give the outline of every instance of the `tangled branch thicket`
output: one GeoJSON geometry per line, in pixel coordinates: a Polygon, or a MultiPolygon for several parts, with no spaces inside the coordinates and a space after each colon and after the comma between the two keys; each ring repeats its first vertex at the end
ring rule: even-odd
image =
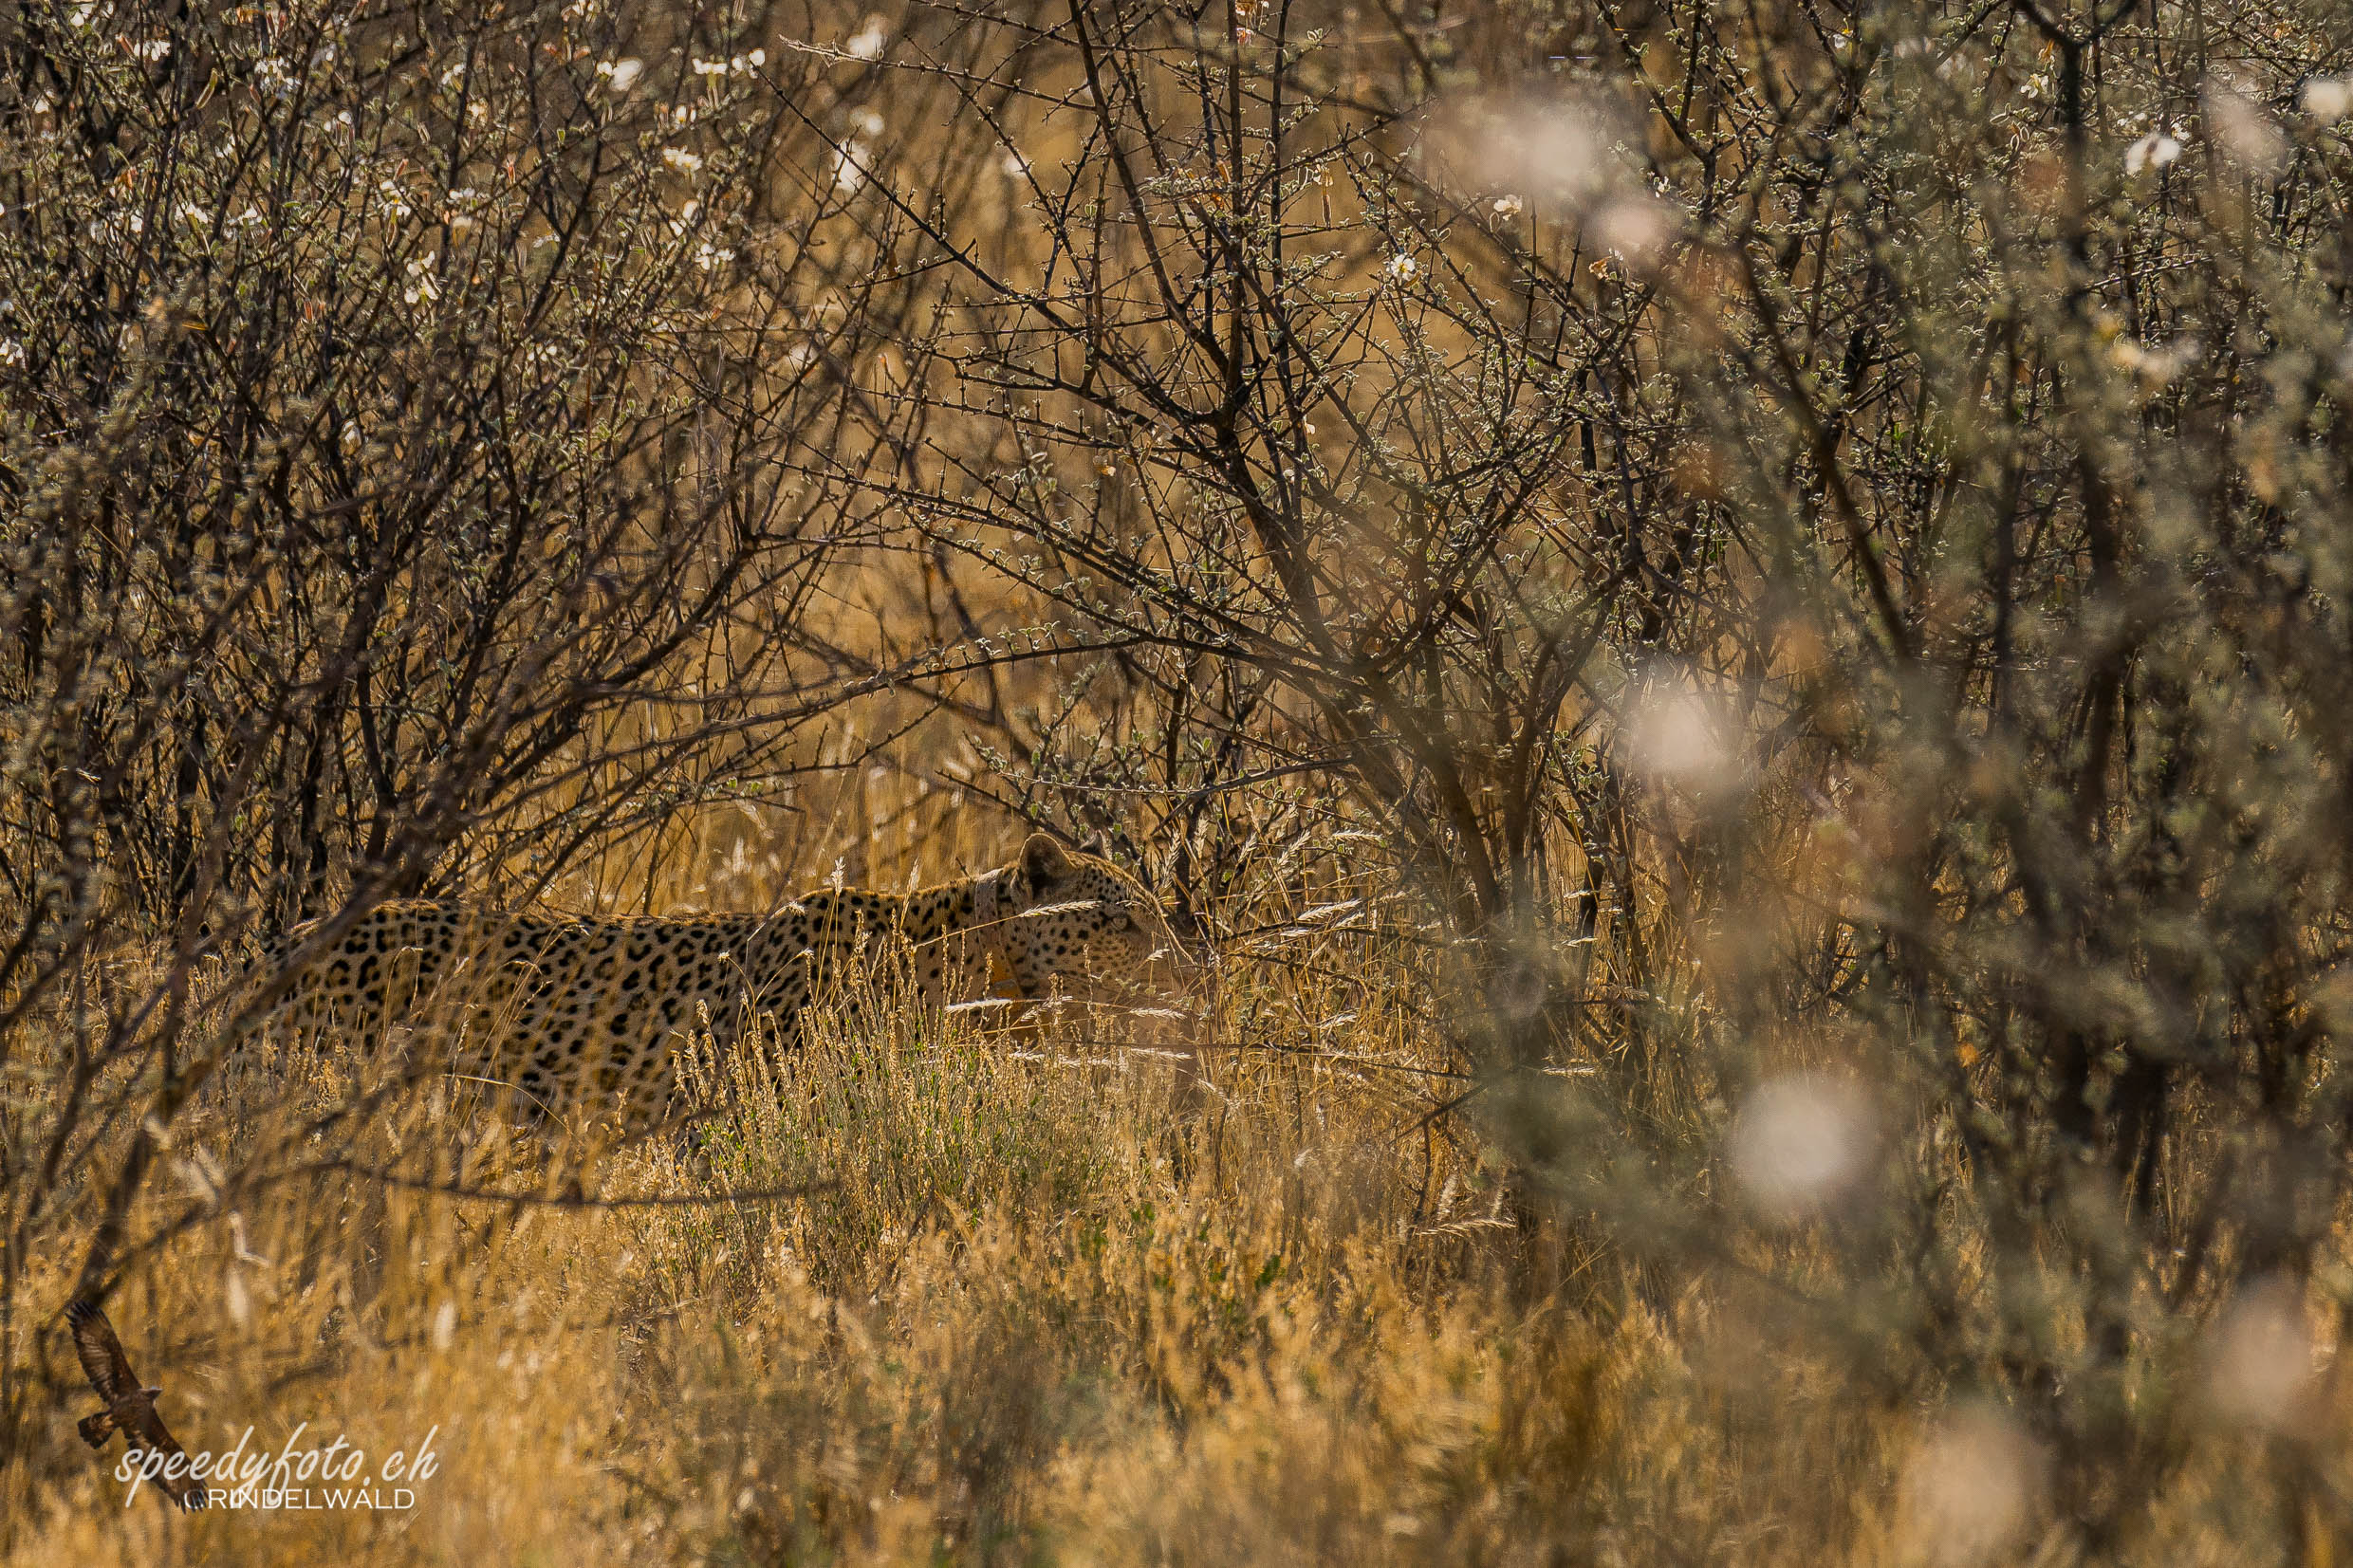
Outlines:
{"type": "Polygon", "coordinates": [[[0,1547],[30,1557],[294,1553],[1138,1560],[2328,1560],[2353,1544],[2340,1337],[2353,1317],[2348,831],[2353,14],[2338,4],[1293,3],[769,6],[18,3],[0,17],[0,1547]],[[705,1066],[710,1128],[563,1171],[433,1092],[386,1096],[355,1053],[283,1061],[246,1040],[282,975],[228,983],[259,933],[420,892],[602,909],[759,908],[828,876],[903,886],[975,866],[1040,825],[1138,869],[1219,956],[1196,1022],[1207,1096],[1167,1095],[1157,1057],[1057,1019],[1010,1037],[883,1004],[705,1066]],[[431,1532],[379,1519],[126,1515],[71,1436],[61,1306],[100,1290],[199,1435],[307,1420],[463,1430],[431,1532]],[[711,1201],[599,1210],[598,1192],[711,1201]]]}

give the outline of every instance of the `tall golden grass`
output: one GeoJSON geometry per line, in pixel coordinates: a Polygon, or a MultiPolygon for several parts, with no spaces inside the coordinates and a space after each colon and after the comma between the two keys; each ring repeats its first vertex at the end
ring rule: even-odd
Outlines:
{"type": "MultiPolygon", "coordinates": [[[[988,1008],[927,1017],[878,972],[786,1055],[757,1036],[730,1053],[696,1052],[690,1076],[705,1122],[583,1162],[552,1136],[516,1137],[440,1082],[276,1164],[343,1167],[252,1194],[134,1262],[113,1319],[185,1445],[275,1451],[346,1438],[379,1462],[431,1436],[439,1464],[405,1509],[228,1509],[184,1517],[127,1489],[72,1431],[88,1404],[61,1331],[25,1337],[55,1393],[46,1430],[0,1469],[16,1562],[1937,1562],[2034,1559],[2048,1456],[1972,1442],[1968,1415],[1891,1405],[1727,1294],[1652,1299],[1558,1229],[1536,1259],[1494,1171],[1436,1109],[1451,1089],[1419,950],[1382,935],[1292,927],[1270,946],[1228,953],[1202,1005],[1203,1090],[1133,1022],[1070,1008],[1021,1032],[984,1027],[988,1008]],[[797,1199],[730,1203],[726,1194],[807,1188],[797,1199]]],[[[176,1134],[176,1187],[152,1202],[150,1225],[247,1153],[332,1114],[379,1061],[332,1042],[311,1056],[256,1054],[176,1134]]],[[[2279,1508],[2233,1486],[2232,1443],[2218,1439],[2124,1556],[2166,1561],[2277,1559],[2279,1508]]],[[[27,1299],[61,1307],[77,1257],[39,1259],[27,1299]]]]}

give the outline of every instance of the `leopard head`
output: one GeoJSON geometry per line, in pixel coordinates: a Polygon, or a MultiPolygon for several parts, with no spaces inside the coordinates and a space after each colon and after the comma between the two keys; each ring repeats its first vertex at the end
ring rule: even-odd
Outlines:
{"type": "Polygon", "coordinates": [[[988,874],[994,895],[997,941],[1014,985],[1024,997],[1042,997],[1058,987],[1065,994],[1090,999],[1143,990],[1166,996],[1187,985],[1201,966],[1175,934],[1158,898],[1137,879],[1099,856],[1067,850],[1046,834],[1032,834],[1012,864],[988,874]]]}

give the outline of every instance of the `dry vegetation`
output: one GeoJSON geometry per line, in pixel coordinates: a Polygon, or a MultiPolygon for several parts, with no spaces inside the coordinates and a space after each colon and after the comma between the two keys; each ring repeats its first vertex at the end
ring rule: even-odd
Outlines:
{"type": "Polygon", "coordinates": [[[48,1561],[2333,1562],[2351,1550],[2353,1059],[2350,642],[2353,15],[2338,4],[1331,3],[890,5],[0,3],[0,1558],[48,1561]],[[1118,1012],[926,1014],[877,971],[797,1049],[697,1058],[698,1129],[620,1146],[518,1129],[354,1041],[286,1041],[266,1024],[288,974],[243,970],[258,933],[418,894],[607,911],[761,909],[824,880],[909,888],[993,863],[1033,826],[1102,843],[1216,954],[1187,1024],[1207,1086],[1118,1012]],[[414,1510],[167,1513],[84,1450],[64,1308],[101,1297],[186,1445],[435,1447],[414,1510]]]}

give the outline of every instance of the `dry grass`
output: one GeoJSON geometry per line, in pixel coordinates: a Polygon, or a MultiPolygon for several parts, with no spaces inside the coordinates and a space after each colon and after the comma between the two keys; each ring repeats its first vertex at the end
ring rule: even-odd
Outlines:
{"type": "MultiPolygon", "coordinates": [[[[61,1334],[39,1340],[58,1394],[44,1441],[10,1460],[6,1484],[38,1517],[16,1540],[17,1560],[1547,1560],[1555,1545],[1608,1540],[1626,1506],[1677,1508],[1688,1477],[1654,1422],[1686,1384],[1671,1337],[1643,1319],[1611,1325],[1515,1293],[1508,1265],[1517,1242],[1485,1173],[1447,1136],[1423,1137],[1417,1076],[1369,1065],[1427,1060],[1404,1012],[1360,1009],[1323,1042],[1359,1063],[1276,1053],[1212,1053],[1205,1110],[1178,1116],[1176,1066],[1076,1014],[1026,1038],[980,1033],[969,1013],[931,1025],[882,1000],[855,1018],[823,1020],[806,1055],[778,1061],[754,1048],[705,1068],[722,1114],[695,1136],[638,1145],[588,1173],[596,1192],[684,1196],[830,1182],[800,1202],[587,1209],[467,1201],[340,1176],[275,1188],[188,1232],[139,1266],[114,1314],[190,1446],[283,1446],[301,1422],[381,1453],[435,1430],[441,1464],[412,1514],[222,1512],[190,1521],[123,1497],[70,1430],[83,1403],[61,1334]],[[1630,1445],[1628,1410],[1654,1424],[1630,1445]]],[[[456,1154],[455,1112],[437,1088],[335,1153],[420,1180],[531,1190],[533,1154],[490,1131],[456,1154]]],[[[225,1161],[343,1099],[348,1062],[260,1063],[205,1108],[177,1144],[195,1166],[225,1161]]],[[[1246,1014],[1313,1014],[1335,981],[1258,979],[1226,989],[1213,1039],[1246,1014]]],[[[31,1292],[62,1301],[63,1266],[31,1292]]]]}
{"type": "MultiPolygon", "coordinates": [[[[1323,1054],[1212,1050],[1202,1108],[1184,1115],[1176,1067],[1117,1023],[1072,1012],[1028,1035],[984,1034],[973,1011],[929,1023],[873,984],[857,1011],[819,1019],[801,1056],[750,1048],[696,1066],[713,1119],[693,1135],[640,1142],[584,1171],[466,1115],[437,1084],[320,1153],[435,1185],[680,1198],[827,1184],[796,1201],[584,1208],[468,1200],[335,1173],[227,1202],[136,1268],[113,1314],[186,1443],[275,1448],[344,1435],[379,1459],[433,1432],[440,1463],[411,1512],[218,1512],[191,1520],[123,1493],[72,1433],[85,1402],[54,1323],[28,1339],[56,1390],[46,1431],[0,1478],[24,1507],[12,1560],[1157,1562],[1950,1561],[2029,1556],[2047,1521],[2044,1455],[2011,1477],[2001,1447],[1973,1448],[1967,1417],[1890,1405],[1730,1290],[1649,1300],[1606,1254],[1555,1245],[1536,1268],[1492,1174],[1450,1122],[1426,1123],[1437,1054],[1407,958],[1361,936],[1290,943],[1287,965],[1230,966],[1203,1032],[1214,1042],[1315,1041],[1323,1054]]],[[[364,1066],[333,1052],[304,1061],[258,1058],[205,1105],[177,1140],[181,1188],[344,1101],[364,1066]]],[[[2284,1517],[2276,1500],[2232,1487],[2230,1447],[2190,1466],[2141,1545],[2222,1562],[2284,1517]]],[[[69,1258],[31,1282],[38,1307],[63,1302],[69,1258]]]]}

